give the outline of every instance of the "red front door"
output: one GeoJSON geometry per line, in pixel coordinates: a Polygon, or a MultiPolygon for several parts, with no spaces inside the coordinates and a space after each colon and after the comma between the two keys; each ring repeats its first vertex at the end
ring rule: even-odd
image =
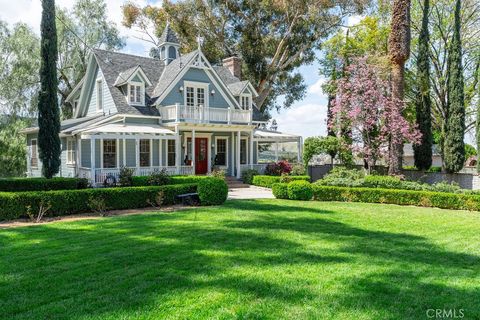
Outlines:
{"type": "Polygon", "coordinates": [[[206,174],[208,170],[208,139],[206,138],[195,138],[195,174],[206,174]]]}

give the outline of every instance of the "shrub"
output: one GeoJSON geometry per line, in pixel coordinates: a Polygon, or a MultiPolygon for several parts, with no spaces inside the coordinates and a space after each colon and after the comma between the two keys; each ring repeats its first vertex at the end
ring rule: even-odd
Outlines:
{"type": "Polygon", "coordinates": [[[148,177],[148,181],[149,185],[160,186],[170,184],[171,179],[169,175],[168,174],[166,169],[159,170],[161,171],[156,170],[148,177]]]}
{"type": "Polygon", "coordinates": [[[272,187],[272,192],[276,199],[288,199],[288,184],[286,183],[274,183],[272,187]]]}
{"type": "Polygon", "coordinates": [[[61,190],[66,190],[83,189],[87,188],[89,184],[87,179],[81,178],[56,177],[51,179],[41,178],[16,178],[0,179],[0,191],[6,192],[27,191],[38,191],[61,190]]]}
{"type": "Polygon", "coordinates": [[[220,179],[225,179],[226,173],[224,170],[220,169],[215,169],[211,171],[208,176],[213,177],[220,179]]]}
{"type": "Polygon", "coordinates": [[[282,160],[275,163],[270,163],[266,166],[265,173],[266,175],[273,176],[279,176],[282,174],[289,174],[292,170],[292,166],[286,161],[282,160]]]}
{"type": "Polygon", "coordinates": [[[288,184],[288,198],[292,200],[311,200],[313,196],[313,191],[312,187],[310,183],[306,181],[293,181],[289,183],[288,184]]]}
{"type": "Polygon", "coordinates": [[[253,182],[253,177],[260,174],[259,173],[257,170],[251,169],[249,169],[242,172],[242,181],[247,184],[252,184],[253,182]]]}
{"type": "Polygon", "coordinates": [[[442,172],[442,167],[432,167],[425,172],[442,172]]]}
{"type": "Polygon", "coordinates": [[[387,176],[369,175],[364,178],[363,182],[363,186],[365,187],[378,188],[386,188],[390,189],[395,188],[401,188],[402,182],[399,177],[387,176]]]}
{"type": "Polygon", "coordinates": [[[197,191],[199,195],[200,201],[202,205],[218,205],[222,204],[226,201],[228,193],[228,189],[227,185],[224,180],[216,178],[209,178],[211,179],[206,179],[199,181],[197,191]]]}
{"type": "Polygon", "coordinates": [[[443,181],[441,182],[439,182],[432,185],[431,188],[433,191],[442,192],[458,193],[462,192],[462,190],[458,184],[454,182],[450,183],[443,181]]]}
{"type": "Polygon", "coordinates": [[[300,164],[296,164],[292,166],[292,171],[291,169],[290,175],[295,176],[302,176],[306,175],[306,170],[304,166],[305,165],[300,164]]]}
{"type": "Polygon", "coordinates": [[[401,190],[391,189],[369,188],[352,188],[315,185],[313,187],[314,200],[323,201],[361,202],[370,203],[381,203],[403,205],[409,205],[435,207],[446,209],[469,210],[480,211],[480,196],[476,195],[470,195],[446,193],[426,191],[401,190]]]}
{"type": "MultiPolygon", "coordinates": [[[[270,188],[276,183],[280,183],[281,177],[277,176],[257,175],[253,177],[253,185],[263,187],[270,188]]],[[[288,180],[291,181],[295,181],[299,180],[310,181],[310,177],[308,176],[288,176],[288,180]]]]}
{"type": "MultiPolygon", "coordinates": [[[[188,176],[169,176],[169,180],[168,184],[172,185],[174,184],[197,183],[201,180],[210,178],[207,176],[198,176],[190,175],[188,176]]],[[[132,177],[132,182],[133,186],[149,186],[150,184],[149,180],[149,176],[136,176],[132,177]]]]}
{"type": "Polygon", "coordinates": [[[39,212],[41,203],[51,203],[51,208],[48,212],[56,216],[66,215],[87,212],[91,211],[88,200],[92,197],[100,197],[105,200],[105,206],[110,209],[115,210],[140,208],[149,206],[147,200],[156,198],[158,192],[163,191],[164,195],[163,204],[171,204],[175,203],[175,197],[181,194],[197,192],[197,184],[182,184],[177,185],[138,187],[110,188],[94,189],[72,190],[41,191],[19,192],[0,192],[0,220],[5,220],[14,219],[27,216],[27,210],[31,210],[31,212],[39,212]]]}
{"type": "Polygon", "coordinates": [[[133,177],[134,169],[125,167],[126,166],[122,166],[120,169],[119,178],[119,184],[124,187],[131,186],[133,185],[133,177]]]}

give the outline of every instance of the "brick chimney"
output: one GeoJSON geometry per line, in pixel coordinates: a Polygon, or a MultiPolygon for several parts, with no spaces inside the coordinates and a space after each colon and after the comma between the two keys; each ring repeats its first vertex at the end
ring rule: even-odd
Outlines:
{"type": "Polygon", "coordinates": [[[242,64],[242,59],[236,56],[232,56],[227,58],[223,60],[223,66],[227,68],[228,68],[232,75],[236,77],[241,80],[242,76],[241,66],[242,64]]]}

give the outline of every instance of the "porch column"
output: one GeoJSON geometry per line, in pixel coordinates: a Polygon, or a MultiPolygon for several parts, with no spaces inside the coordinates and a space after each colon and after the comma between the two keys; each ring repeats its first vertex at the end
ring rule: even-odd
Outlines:
{"type": "Polygon", "coordinates": [[[235,155],[234,151],[235,149],[234,136],[234,132],[232,132],[231,135],[231,150],[229,153],[230,157],[231,175],[231,176],[235,176],[235,155]]]}
{"type": "MultiPolygon", "coordinates": [[[[193,169],[194,174],[195,174],[196,162],[195,145],[196,144],[195,139],[196,135],[195,130],[192,130],[192,135],[191,150],[192,148],[191,153],[192,157],[191,161],[193,169]]],[[[187,143],[187,148],[188,148],[188,144],[187,143]]],[[[188,149],[187,150],[188,153],[188,149]]]]}
{"type": "Polygon", "coordinates": [[[275,144],[275,159],[277,163],[278,161],[279,157],[279,153],[278,146],[279,148],[278,144],[278,141],[276,141],[275,144]]]}
{"type": "Polygon", "coordinates": [[[162,137],[158,140],[159,148],[159,163],[158,161],[159,167],[161,167],[163,166],[162,152],[163,142],[163,137],[162,137]]]}
{"type": "Polygon", "coordinates": [[[126,167],[127,167],[126,162],[126,138],[124,133],[123,135],[123,141],[122,145],[123,155],[123,166],[126,167]]]}
{"type": "Polygon", "coordinates": [[[241,131],[237,131],[237,166],[237,170],[236,175],[237,179],[240,179],[241,177],[241,164],[240,149],[241,135],[241,131]]]}
{"type": "Polygon", "coordinates": [[[95,186],[96,179],[95,178],[95,147],[96,141],[94,137],[92,137],[90,138],[91,156],[91,160],[90,158],[91,164],[90,163],[91,171],[91,177],[92,185],[95,186]]]}
{"type": "Polygon", "coordinates": [[[298,163],[301,163],[302,154],[301,150],[302,146],[302,137],[299,137],[297,145],[298,149],[297,147],[298,154],[297,159],[298,163]]]}
{"type": "Polygon", "coordinates": [[[77,169],[76,174],[78,175],[80,171],[80,167],[82,167],[81,149],[81,136],[78,136],[77,141],[77,148],[76,171],[77,169]]]}
{"type": "Polygon", "coordinates": [[[139,174],[140,157],[139,150],[140,152],[139,143],[139,139],[137,136],[135,139],[135,161],[136,173],[139,174]]]}
{"type": "Polygon", "coordinates": [[[178,174],[180,174],[181,160],[181,146],[180,133],[177,126],[176,128],[175,126],[175,135],[176,133],[175,142],[175,162],[177,173],[178,174]]]}
{"type": "Polygon", "coordinates": [[[116,141],[116,167],[119,168],[120,168],[120,139],[117,138],[116,141]]]}
{"type": "Polygon", "coordinates": [[[149,166],[150,164],[150,170],[152,170],[153,164],[153,139],[150,139],[149,145],[150,151],[149,149],[150,153],[150,161],[149,166]]]}
{"type": "Polygon", "coordinates": [[[250,153],[249,155],[250,169],[253,169],[253,144],[254,146],[253,141],[254,136],[253,131],[253,129],[250,133],[250,153]]]}

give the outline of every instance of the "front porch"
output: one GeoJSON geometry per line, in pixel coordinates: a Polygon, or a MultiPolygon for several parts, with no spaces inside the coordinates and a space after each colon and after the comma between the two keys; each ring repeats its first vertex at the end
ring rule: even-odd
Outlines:
{"type": "Polygon", "coordinates": [[[108,177],[115,182],[119,181],[121,167],[131,168],[134,176],[147,176],[157,171],[165,170],[169,175],[197,175],[208,174],[213,170],[224,170],[226,175],[240,178],[243,171],[250,169],[254,169],[262,173],[266,167],[266,163],[258,163],[258,148],[260,143],[276,143],[287,141],[294,141],[298,143],[298,160],[301,160],[301,137],[295,136],[288,136],[275,132],[268,136],[269,131],[258,130],[251,126],[240,125],[200,124],[188,124],[182,123],[167,127],[156,124],[147,125],[143,124],[107,124],[85,130],[77,134],[75,139],[76,155],[72,155],[73,151],[67,151],[67,160],[76,158],[75,165],[76,176],[89,179],[94,186],[101,186],[108,177]]]}

